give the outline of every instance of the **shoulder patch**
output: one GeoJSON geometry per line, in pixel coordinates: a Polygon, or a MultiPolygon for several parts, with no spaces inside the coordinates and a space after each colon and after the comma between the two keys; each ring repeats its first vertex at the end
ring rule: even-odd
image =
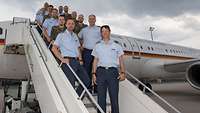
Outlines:
{"type": "Polygon", "coordinates": [[[98,41],[98,42],[95,43],[98,44],[102,41],[98,41]]]}
{"type": "Polygon", "coordinates": [[[87,26],[83,28],[80,30],[82,31],[88,28],[88,26],[87,26]]]}

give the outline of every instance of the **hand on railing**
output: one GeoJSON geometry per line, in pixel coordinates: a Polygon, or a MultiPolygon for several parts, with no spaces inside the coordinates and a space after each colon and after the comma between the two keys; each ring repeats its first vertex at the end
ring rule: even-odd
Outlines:
{"type": "Polygon", "coordinates": [[[50,49],[51,45],[53,45],[54,41],[55,40],[51,40],[47,41],[51,43],[48,45],[48,49],[50,49]]]}
{"type": "Polygon", "coordinates": [[[96,74],[93,74],[92,77],[92,86],[97,85],[96,80],[96,74]]]}
{"type": "Polygon", "coordinates": [[[50,37],[46,37],[47,40],[50,44],[51,42],[52,41],[50,37]]]}
{"type": "Polygon", "coordinates": [[[126,78],[125,73],[120,73],[117,79],[121,81],[124,81],[126,78]]]}
{"type": "Polygon", "coordinates": [[[80,65],[83,65],[83,61],[81,60],[79,60],[80,65]]]}

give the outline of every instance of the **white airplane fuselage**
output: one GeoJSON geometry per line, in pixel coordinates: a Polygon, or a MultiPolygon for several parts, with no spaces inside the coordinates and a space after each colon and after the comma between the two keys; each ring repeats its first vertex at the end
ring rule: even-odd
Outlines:
{"type": "Polygon", "coordinates": [[[141,39],[117,35],[112,35],[112,39],[123,47],[125,54],[125,64],[127,71],[134,75],[135,76],[140,79],[146,80],[163,79],[184,78],[186,78],[187,72],[188,69],[190,65],[189,64],[182,66],[184,65],[177,65],[169,66],[169,64],[185,62],[198,59],[200,56],[200,50],[186,47],[169,44],[158,42],[141,39]]]}

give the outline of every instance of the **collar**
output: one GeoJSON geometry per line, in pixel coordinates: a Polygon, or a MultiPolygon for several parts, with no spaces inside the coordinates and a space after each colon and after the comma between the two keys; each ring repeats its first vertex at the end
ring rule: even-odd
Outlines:
{"type": "Polygon", "coordinates": [[[54,20],[58,20],[52,17],[49,19],[54,20]]]}
{"type": "MultiPolygon", "coordinates": [[[[113,44],[114,41],[110,39],[108,42],[109,45],[113,44]]],[[[101,43],[106,44],[104,40],[101,40],[101,43]]]]}
{"type": "Polygon", "coordinates": [[[93,26],[87,26],[90,28],[95,28],[97,26],[95,25],[93,26]]]}
{"type": "Polygon", "coordinates": [[[70,35],[73,36],[75,35],[74,32],[69,32],[66,28],[65,32],[70,35]]]}
{"type": "Polygon", "coordinates": [[[59,28],[64,28],[66,26],[62,25],[59,25],[59,28]]]}

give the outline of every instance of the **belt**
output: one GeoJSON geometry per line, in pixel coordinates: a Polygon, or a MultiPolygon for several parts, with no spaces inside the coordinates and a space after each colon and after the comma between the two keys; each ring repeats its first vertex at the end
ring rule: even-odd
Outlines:
{"type": "Polygon", "coordinates": [[[109,70],[107,69],[116,69],[116,67],[107,67],[99,66],[98,68],[109,70]]]}
{"type": "Polygon", "coordinates": [[[94,49],[90,49],[84,48],[84,50],[91,51],[94,49]]]}
{"type": "Polygon", "coordinates": [[[77,60],[78,60],[78,57],[71,57],[65,56],[64,58],[71,60],[74,60],[72,59],[77,60]]]}

